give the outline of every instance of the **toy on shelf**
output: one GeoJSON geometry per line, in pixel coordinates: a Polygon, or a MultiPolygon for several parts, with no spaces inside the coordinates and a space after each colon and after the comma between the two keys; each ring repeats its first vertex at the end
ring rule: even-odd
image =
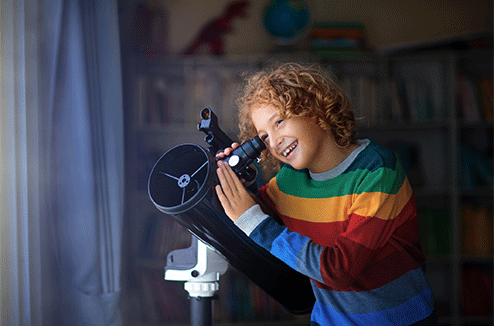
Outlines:
{"type": "Polygon", "coordinates": [[[195,54],[204,46],[208,46],[212,54],[217,55],[223,55],[225,52],[225,46],[224,39],[225,35],[233,31],[232,24],[237,17],[243,18],[247,17],[246,9],[249,5],[248,1],[235,1],[226,6],[225,10],[221,16],[209,22],[204,26],[196,37],[186,49],[182,53],[186,55],[191,55],[195,54]]]}

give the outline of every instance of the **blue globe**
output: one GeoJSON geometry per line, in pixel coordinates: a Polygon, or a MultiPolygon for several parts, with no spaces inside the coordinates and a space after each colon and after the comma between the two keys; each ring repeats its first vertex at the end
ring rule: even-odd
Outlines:
{"type": "Polygon", "coordinates": [[[289,44],[294,42],[302,36],[305,35],[310,23],[310,16],[309,9],[305,1],[299,0],[273,0],[265,7],[264,25],[267,30],[275,39],[279,44],[289,44]]]}

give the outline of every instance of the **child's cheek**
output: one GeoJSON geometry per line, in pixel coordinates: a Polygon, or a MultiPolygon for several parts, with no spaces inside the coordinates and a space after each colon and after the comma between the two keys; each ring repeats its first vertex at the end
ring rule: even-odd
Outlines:
{"type": "Polygon", "coordinates": [[[279,157],[276,152],[275,150],[270,147],[269,146],[269,151],[272,156],[278,158],[279,158],[279,157]]]}

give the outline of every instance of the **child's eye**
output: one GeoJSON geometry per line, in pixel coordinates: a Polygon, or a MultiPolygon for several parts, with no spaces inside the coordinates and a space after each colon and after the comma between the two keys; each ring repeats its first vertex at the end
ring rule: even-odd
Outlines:
{"type": "Polygon", "coordinates": [[[279,125],[283,122],[283,119],[280,119],[276,121],[276,125],[278,126],[279,125]]]}
{"type": "Polygon", "coordinates": [[[268,135],[267,134],[263,134],[265,135],[261,135],[260,138],[264,143],[267,139],[268,137],[268,135]]]}

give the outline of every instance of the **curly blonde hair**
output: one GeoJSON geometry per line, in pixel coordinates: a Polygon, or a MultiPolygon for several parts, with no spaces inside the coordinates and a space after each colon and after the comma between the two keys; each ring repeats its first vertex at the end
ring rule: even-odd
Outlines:
{"type": "MultiPolygon", "coordinates": [[[[337,84],[335,76],[315,65],[303,65],[296,63],[286,63],[274,68],[268,68],[256,73],[249,78],[244,88],[243,96],[239,100],[239,117],[240,139],[244,141],[258,135],[251,117],[251,109],[271,105],[278,109],[282,119],[294,117],[309,117],[315,119],[322,129],[331,133],[337,146],[344,148],[356,142],[356,127],[354,114],[348,98],[337,84]]],[[[279,168],[279,161],[270,155],[269,151],[264,151],[261,156],[262,160],[261,166],[274,169],[279,168]]]]}

